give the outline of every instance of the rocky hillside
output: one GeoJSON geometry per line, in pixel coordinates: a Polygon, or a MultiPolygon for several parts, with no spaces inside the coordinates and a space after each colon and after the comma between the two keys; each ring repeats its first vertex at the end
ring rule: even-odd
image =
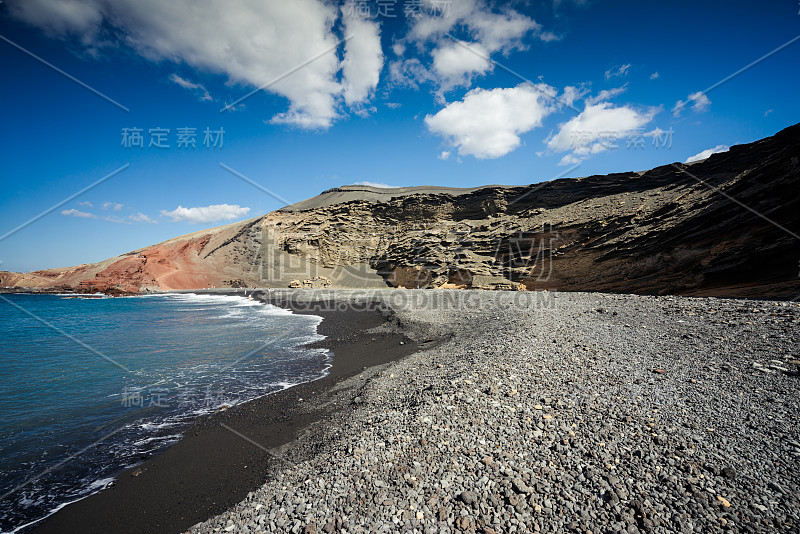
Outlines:
{"type": "Polygon", "coordinates": [[[754,297],[792,299],[800,294],[800,131],[799,124],[755,143],[731,147],[730,151],[690,165],[672,164],[645,171],[559,180],[518,187],[497,186],[463,189],[432,187],[385,189],[347,185],[254,219],[187,235],[95,264],[23,274],[0,272],[1,286],[134,291],[248,286],[273,287],[330,285],[334,287],[432,287],[584,291],[754,297]]]}

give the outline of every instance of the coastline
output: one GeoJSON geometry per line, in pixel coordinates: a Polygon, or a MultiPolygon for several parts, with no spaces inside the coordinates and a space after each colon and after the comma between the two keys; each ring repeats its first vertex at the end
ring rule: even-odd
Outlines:
{"type": "Polygon", "coordinates": [[[442,339],[396,362],[364,384],[357,408],[327,425],[324,450],[285,470],[226,512],[189,530],[192,534],[286,532],[308,533],[355,532],[639,532],[793,531],[800,522],[800,486],[790,467],[800,456],[797,397],[800,387],[796,349],[800,340],[800,305],[766,301],[576,293],[449,292],[445,290],[376,292],[393,311],[395,320],[417,339],[442,339]]]}
{"type": "MultiPolygon", "coordinates": [[[[118,475],[111,486],[95,494],[65,506],[30,529],[31,533],[98,532],[138,533],[149,532],[181,532],[226,510],[260,487],[291,460],[284,459],[285,449],[290,448],[292,458],[303,458],[314,454],[320,445],[311,438],[295,443],[299,436],[313,433],[315,426],[353,405],[355,382],[343,388],[343,383],[356,376],[365,380],[379,372],[382,366],[402,358],[417,350],[418,345],[392,324],[390,314],[371,305],[356,309],[342,301],[304,301],[302,306],[292,306],[294,299],[278,301],[265,292],[256,292],[256,299],[288,309],[294,313],[315,315],[323,318],[316,331],[326,338],[307,346],[328,349],[333,353],[332,363],[327,376],[198,418],[189,428],[185,429],[181,440],[143,463],[118,475]],[[381,332],[366,332],[382,326],[381,332]]],[[[227,294],[241,296],[240,291],[195,291],[191,293],[227,294]]]]}
{"type": "MultiPolygon", "coordinates": [[[[303,290],[269,292],[262,298],[309,313],[340,319],[342,340],[357,345],[356,327],[343,309],[391,309],[390,318],[361,339],[362,347],[373,343],[374,333],[412,337],[419,342],[406,344],[409,355],[365,370],[350,364],[352,374],[321,394],[288,406],[294,441],[263,451],[252,445],[249,459],[267,465],[261,487],[232,495],[219,484],[213,509],[222,512],[187,529],[193,534],[286,532],[309,533],[395,531],[440,532],[565,532],[739,531],[760,532],[789,531],[800,523],[800,484],[790,468],[800,457],[800,412],[796,403],[800,372],[800,304],[749,300],[578,293],[463,292],[442,290],[303,290]]],[[[168,487],[153,486],[152,500],[165,499],[175,504],[155,521],[129,519],[140,503],[129,493],[125,518],[114,517],[113,532],[184,532],[172,524],[212,513],[212,506],[200,511],[186,486],[198,477],[182,483],[167,479],[168,487]],[[182,500],[169,493],[177,487],[182,500]]],[[[208,450],[207,462],[227,462],[240,445],[228,430],[224,447],[208,450]]],[[[225,411],[200,431],[219,436],[229,414],[225,411]]],[[[193,452],[179,443],[152,461],[176,455],[193,452]]],[[[245,404],[255,420],[277,413],[245,404]]],[[[300,393],[324,382],[317,381],[285,391],[300,393]]],[[[80,532],[96,532],[84,517],[80,532]]],[[[240,464],[236,476],[247,477],[251,473],[240,464]]],[[[77,529],[62,521],[63,531],[69,533],[77,529]]],[[[164,465],[180,466],[185,458],[164,465]]],[[[155,468],[156,476],[171,475],[155,468]]]]}

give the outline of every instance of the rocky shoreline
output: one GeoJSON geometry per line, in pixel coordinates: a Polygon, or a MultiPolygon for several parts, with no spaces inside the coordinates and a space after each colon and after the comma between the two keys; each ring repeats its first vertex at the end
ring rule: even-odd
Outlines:
{"type": "MultiPolygon", "coordinates": [[[[275,475],[286,462],[280,449],[290,444],[295,459],[312,457],[320,446],[315,439],[296,439],[311,434],[320,422],[349,406],[350,400],[341,384],[358,374],[357,384],[367,379],[389,362],[412,353],[418,346],[389,323],[383,332],[369,335],[364,333],[392,319],[389,313],[370,302],[357,306],[338,307],[334,301],[310,302],[304,300],[301,307],[295,306],[295,313],[312,313],[324,318],[317,329],[326,338],[311,346],[330,350],[335,354],[327,376],[201,417],[181,432],[183,436],[178,443],[120,474],[107,489],[64,507],[35,526],[32,531],[38,534],[71,532],[107,534],[183,532],[192,525],[227,510],[275,475]],[[306,409],[305,405],[313,402],[316,409],[306,409]]],[[[233,294],[234,290],[210,290],[215,294],[233,294]]],[[[292,303],[286,300],[283,305],[288,308],[292,303]]]]}
{"type": "MultiPolygon", "coordinates": [[[[374,369],[371,377],[354,376],[335,386],[350,408],[339,410],[279,452],[286,461],[274,477],[233,508],[192,528],[193,533],[230,532],[524,532],[533,531],[620,532],[796,531],[800,526],[800,485],[795,471],[800,455],[798,352],[800,309],[797,303],[706,298],[662,297],[576,293],[526,293],[393,290],[369,293],[392,309],[395,323],[422,348],[405,359],[374,369]],[[424,342],[436,339],[444,342],[427,347],[424,342]]],[[[305,300],[348,302],[359,292],[301,291],[305,300]]],[[[322,408],[311,401],[301,409],[311,411],[322,408]]],[[[396,327],[384,324],[371,331],[377,333],[396,327]]]]}

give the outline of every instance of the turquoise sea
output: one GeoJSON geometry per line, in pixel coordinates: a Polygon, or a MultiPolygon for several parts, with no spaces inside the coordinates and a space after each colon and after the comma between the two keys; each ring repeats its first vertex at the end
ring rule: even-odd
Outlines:
{"type": "Polygon", "coordinates": [[[320,317],[296,314],[242,297],[186,294],[172,294],[119,298],[66,298],[60,295],[0,295],[0,508],[0,532],[20,531],[66,504],[101,490],[122,470],[136,464],[180,439],[181,431],[199,415],[325,376],[330,365],[330,353],[301,346],[322,338],[316,332],[320,317]]]}

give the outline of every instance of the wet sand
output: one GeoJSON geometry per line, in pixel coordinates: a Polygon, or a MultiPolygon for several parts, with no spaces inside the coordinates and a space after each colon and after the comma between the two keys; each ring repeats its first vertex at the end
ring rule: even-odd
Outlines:
{"type": "MultiPolygon", "coordinates": [[[[343,395],[339,386],[346,379],[373,367],[397,360],[415,351],[418,346],[396,329],[379,333],[364,333],[369,329],[385,324],[389,318],[386,312],[375,309],[355,309],[326,302],[319,305],[308,303],[294,312],[318,315],[324,318],[317,331],[327,338],[313,346],[330,349],[334,355],[329,375],[319,380],[294,387],[199,419],[185,431],[181,441],[138,466],[121,473],[111,487],[87,498],[67,506],[32,529],[32,533],[157,533],[181,532],[230,508],[270,479],[275,470],[292,464],[282,458],[281,447],[291,446],[293,458],[313,455],[319,444],[314,442],[313,426],[352,406],[353,391],[343,395]],[[311,411],[299,408],[304,402],[324,407],[311,411]],[[298,437],[311,432],[295,444],[298,437]]],[[[268,301],[270,296],[256,293],[256,297],[268,301]]],[[[275,302],[291,309],[291,303],[275,302]]]]}

